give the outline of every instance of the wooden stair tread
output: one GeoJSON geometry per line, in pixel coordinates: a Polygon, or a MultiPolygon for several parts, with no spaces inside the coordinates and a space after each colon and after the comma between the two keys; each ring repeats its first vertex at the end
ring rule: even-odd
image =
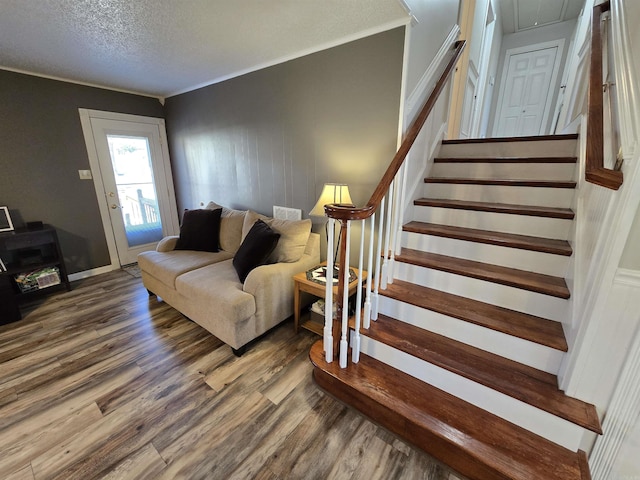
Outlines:
{"type": "Polygon", "coordinates": [[[414,201],[414,205],[421,206],[467,210],[522,215],[573,220],[575,215],[571,209],[565,208],[547,207],[498,203],[440,199],[421,198],[414,201]]]}
{"type": "Polygon", "coordinates": [[[404,248],[402,248],[400,255],[396,255],[395,260],[410,264],[438,270],[522,289],[543,294],[565,299],[570,298],[570,292],[563,278],[490,264],[459,258],[404,248]]]}
{"type": "Polygon", "coordinates": [[[399,435],[471,479],[499,480],[563,479],[561,480],[582,479],[581,452],[572,452],[509,422],[363,354],[359,362],[341,370],[337,361],[327,364],[324,359],[322,340],[312,346],[310,358],[314,366],[314,379],[321,388],[367,415],[392,432],[399,435]]]}
{"type": "Polygon", "coordinates": [[[562,134],[558,135],[546,135],[530,136],[508,137],[477,138],[455,139],[443,140],[442,145],[463,144],[497,143],[504,143],[526,141],[524,142],[537,141],[560,140],[574,140],[578,138],[578,134],[562,134]]]}
{"type": "Polygon", "coordinates": [[[520,164],[541,163],[564,164],[577,162],[577,157],[438,157],[434,159],[434,163],[507,163],[520,164]]]}
{"type": "Polygon", "coordinates": [[[481,326],[558,350],[566,352],[568,348],[561,323],[501,307],[396,279],[392,284],[388,284],[386,289],[379,291],[381,295],[419,307],[481,326]]]}
{"type": "Polygon", "coordinates": [[[601,434],[601,425],[594,406],[571,397],[566,396],[557,386],[557,377],[553,375],[443,336],[380,314],[377,321],[372,323],[371,329],[361,331],[366,336],[493,389],[595,432],[601,434]]]}
{"type": "Polygon", "coordinates": [[[542,252],[566,256],[571,256],[572,250],[568,242],[564,240],[552,239],[522,235],[497,232],[461,227],[433,224],[424,222],[412,221],[403,226],[404,231],[450,238],[522,249],[542,252]]]}
{"type": "Polygon", "coordinates": [[[576,187],[576,182],[572,181],[550,181],[538,180],[516,179],[486,179],[464,178],[442,177],[429,177],[424,179],[424,183],[457,184],[495,186],[513,186],[530,187],[553,188],[565,188],[572,189],[576,187]]]}

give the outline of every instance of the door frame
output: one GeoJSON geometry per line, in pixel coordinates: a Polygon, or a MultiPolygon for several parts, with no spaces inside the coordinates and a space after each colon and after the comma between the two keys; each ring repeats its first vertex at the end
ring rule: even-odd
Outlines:
{"type": "Polygon", "coordinates": [[[459,125],[459,130],[457,138],[463,139],[468,138],[473,138],[475,112],[477,108],[477,95],[479,87],[479,80],[480,75],[472,59],[469,59],[464,86],[464,93],[459,125]],[[471,84],[471,88],[466,88],[471,84]]]}
{"type": "Polygon", "coordinates": [[[170,213],[168,221],[163,223],[163,235],[177,235],[179,231],[179,226],[175,192],[171,170],[167,138],[164,119],[154,117],[150,117],[79,108],[79,113],[84,137],[97,200],[110,258],[110,266],[113,271],[121,267],[117,249],[114,231],[111,222],[107,203],[102,200],[106,193],[102,176],[91,122],[92,118],[156,125],[160,134],[160,143],[162,158],[162,166],[166,180],[169,199],[169,209],[170,213]]]}
{"type": "Polygon", "coordinates": [[[538,134],[543,134],[540,130],[546,128],[554,95],[556,91],[556,85],[564,49],[565,39],[558,39],[556,40],[539,43],[513,48],[506,50],[504,58],[497,105],[495,113],[492,131],[492,136],[498,136],[499,117],[501,113],[506,89],[506,82],[510,58],[511,56],[550,48],[557,47],[557,53],[553,68],[550,82],[550,86],[545,103],[545,107],[540,129],[538,134]]]}
{"type": "Polygon", "coordinates": [[[467,45],[463,50],[461,57],[456,65],[451,84],[449,111],[447,123],[447,139],[459,138],[463,104],[467,79],[467,74],[469,59],[469,45],[473,28],[473,21],[476,4],[476,0],[460,0],[459,14],[458,23],[460,27],[460,39],[467,39],[467,45]]]}
{"type": "Polygon", "coordinates": [[[484,24],[478,69],[479,71],[478,80],[476,88],[476,97],[470,131],[472,138],[480,138],[481,125],[484,111],[487,107],[486,102],[486,96],[494,33],[495,29],[495,22],[499,20],[496,15],[496,9],[494,5],[495,0],[489,0],[487,3],[487,9],[484,18],[484,24]]]}

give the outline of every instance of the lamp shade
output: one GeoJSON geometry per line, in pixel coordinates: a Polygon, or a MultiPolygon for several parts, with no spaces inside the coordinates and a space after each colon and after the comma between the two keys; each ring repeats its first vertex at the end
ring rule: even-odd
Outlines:
{"type": "Polygon", "coordinates": [[[325,216],[324,206],[328,204],[353,204],[349,192],[348,186],[345,184],[340,184],[326,183],[323,188],[322,192],[317,202],[313,208],[309,213],[310,216],[325,216]]]}

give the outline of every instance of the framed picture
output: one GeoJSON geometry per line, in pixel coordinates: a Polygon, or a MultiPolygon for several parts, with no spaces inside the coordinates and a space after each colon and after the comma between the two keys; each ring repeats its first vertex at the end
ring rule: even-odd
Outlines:
{"type": "Polygon", "coordinates": [[[10,231],[14,230],[13,224],[9,212],[8,207],[2,206],[0,209],[0,232],[10,231]]]}

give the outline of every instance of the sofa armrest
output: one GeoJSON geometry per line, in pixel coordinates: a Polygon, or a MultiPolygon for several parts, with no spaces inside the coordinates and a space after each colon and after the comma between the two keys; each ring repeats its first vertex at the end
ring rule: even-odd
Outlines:
{"type": "Polygon", "coordinates": [[[261,284],[276,284],[281,281],[285,281],[285,285],[293,284],[292,277],[296,274],[310,269],[320,263],[320,238],[318,234],[311,233],[303,256],[297,262],[281,262],[273,264],[263,265],[252,270],[245,280],[243,287],[244,291],[255,296],[261,284]]]}
{"type": "Polygon", "coordinates": [[[293,313],[293,296],[294,288],[293,275],[308,270],[320,263],[320,257],[319,234],[311,233],[306,250],[302,257],[296,262],[287,263],[283,262],[261,266],[252,270],[245,280],[243,287],[244,291],[253,295],[256,302],[256,316],[262,325],[257,325],[258,331],[264,331],[282,321],[293,313]]]}
{"type": "Polygon", "coordinates": [[[156,251],[159,252],[168,252],[174,250],[179,236],[167,236],[160,240],[161,241],[157,244],[156,251]]]}
{"type": "Polygon", "coordinates": [[[262,290],[269,289],[273,291],[280,290],[293,286],[293,276],[300,272],[308,270],[319,263],[319,262],[305,253],[299,261],[287,263],[282,262],[260,266],[251,271],[245,280],[243,287],[244,291],[253,295],[258,296],[262,290]]]}

